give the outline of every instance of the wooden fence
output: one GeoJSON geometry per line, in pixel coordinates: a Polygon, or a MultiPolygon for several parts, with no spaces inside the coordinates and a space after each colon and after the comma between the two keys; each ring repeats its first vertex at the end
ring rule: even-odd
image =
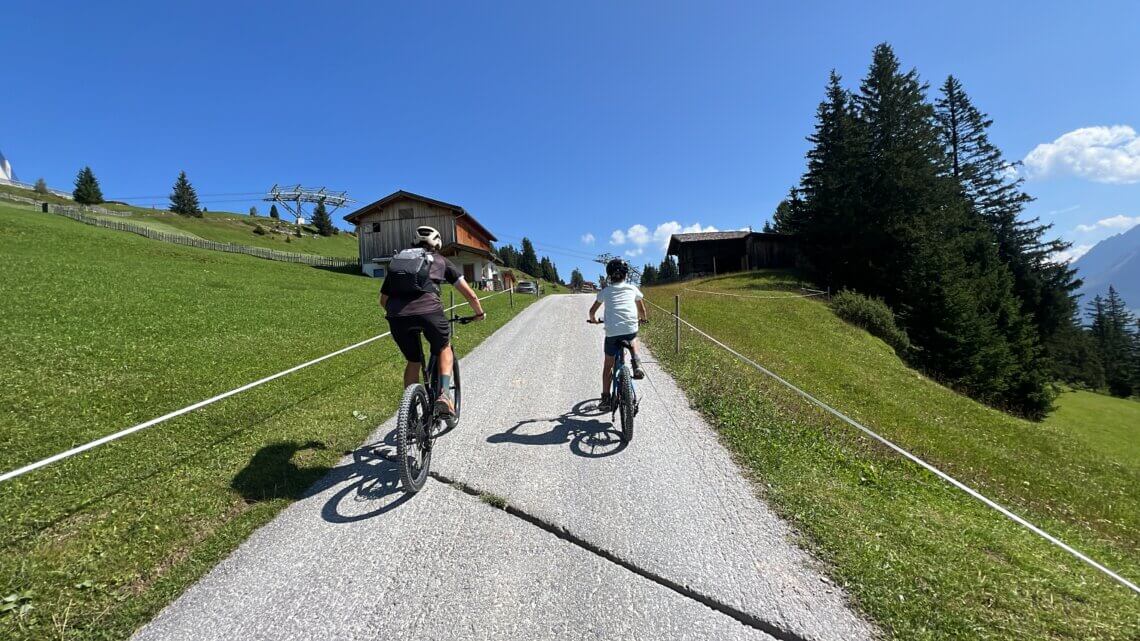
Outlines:
{"type": "Polygon", "coordinates": [[[359,260],[328,257],[308,254],[278,251],[273,249],[219,242],[160,231],[144,226],[125,221],[101,219],[90,215],[78,208],[54,204],[11,195],[8,199],[34,204],[43,212],[45,204],[48,212],[63,216],[89,225],[129,232],[164,242],[217,251],[244,254],[270,260],[334,268],[359,267],[359,260]]]}

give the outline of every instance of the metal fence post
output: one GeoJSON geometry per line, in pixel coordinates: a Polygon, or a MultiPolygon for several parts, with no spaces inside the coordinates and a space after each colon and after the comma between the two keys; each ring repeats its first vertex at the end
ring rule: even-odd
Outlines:
{"type": "Polygon", "coordinates": [[[675,318],[675,353],[679,355],[680,349],[681,327],[679,294],[675,294],[674,316],[675,318]]]}

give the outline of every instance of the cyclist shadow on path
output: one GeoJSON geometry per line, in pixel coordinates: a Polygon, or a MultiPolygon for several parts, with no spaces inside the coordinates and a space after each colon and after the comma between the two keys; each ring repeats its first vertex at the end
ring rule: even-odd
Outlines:
{"type": "Polygon", "coordinates": [[[305,497],[315,496],[342,485],[325,503],[320,512],[326,522],[343,524],[356,522],[379,516],[404,504],[412,495],[405,493],[401,490],[397,463],[393,459],[395,451],[395,429],[381,441],[364,445],[351,452],[352,460],[332,469],[305,492],[305,497]]]}
{"type": "Polygon", "coordinates": [[[486,439],[488,443],[511,443],[525,445],[556,445],[568,443],[573,454],[587,458],[600,458],[614,455],[624,450],[627,444],[621,440],[620,433],[610,420],[611,414],[597,411],[597,405],[600,399],[589,399],[578,403],[568,412],[556,417],[543,417],[524,420],[503,432],[491,435],[486,439]],[[521,431],[526,425],[550,423],[552,427],[548,432],[534,433],[521,431]]]}

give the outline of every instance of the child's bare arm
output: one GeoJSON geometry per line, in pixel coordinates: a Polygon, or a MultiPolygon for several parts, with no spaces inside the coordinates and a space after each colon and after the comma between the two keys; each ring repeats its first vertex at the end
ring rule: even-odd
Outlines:
{"type": "Polygon", "coordinates": [[[643,299],[638,299],[636,302],[637,307],[640,321],[647,321],[647,310],[644,303],[643,299]]]}
{"type": "Polygon", "coordinates": [[[602,302],[595,301],[591,307],[589,311],[589,322],[593,323],[597,322],[595,316],[598,309],[602,306],[602,302]]]}

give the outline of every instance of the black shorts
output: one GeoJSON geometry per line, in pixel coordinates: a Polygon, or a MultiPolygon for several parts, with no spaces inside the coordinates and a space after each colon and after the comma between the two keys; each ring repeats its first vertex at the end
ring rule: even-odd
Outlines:
{"type": "Polygon", "coordinates": [[[423,363],[422,345],[419,337],[421,333],[428,340],[432,355],[437,355],[449,344],[450,334],[450,323],[442,312],[423,315],[394,317],[388,318],[391,336],[408,362],[423,363]]]}

